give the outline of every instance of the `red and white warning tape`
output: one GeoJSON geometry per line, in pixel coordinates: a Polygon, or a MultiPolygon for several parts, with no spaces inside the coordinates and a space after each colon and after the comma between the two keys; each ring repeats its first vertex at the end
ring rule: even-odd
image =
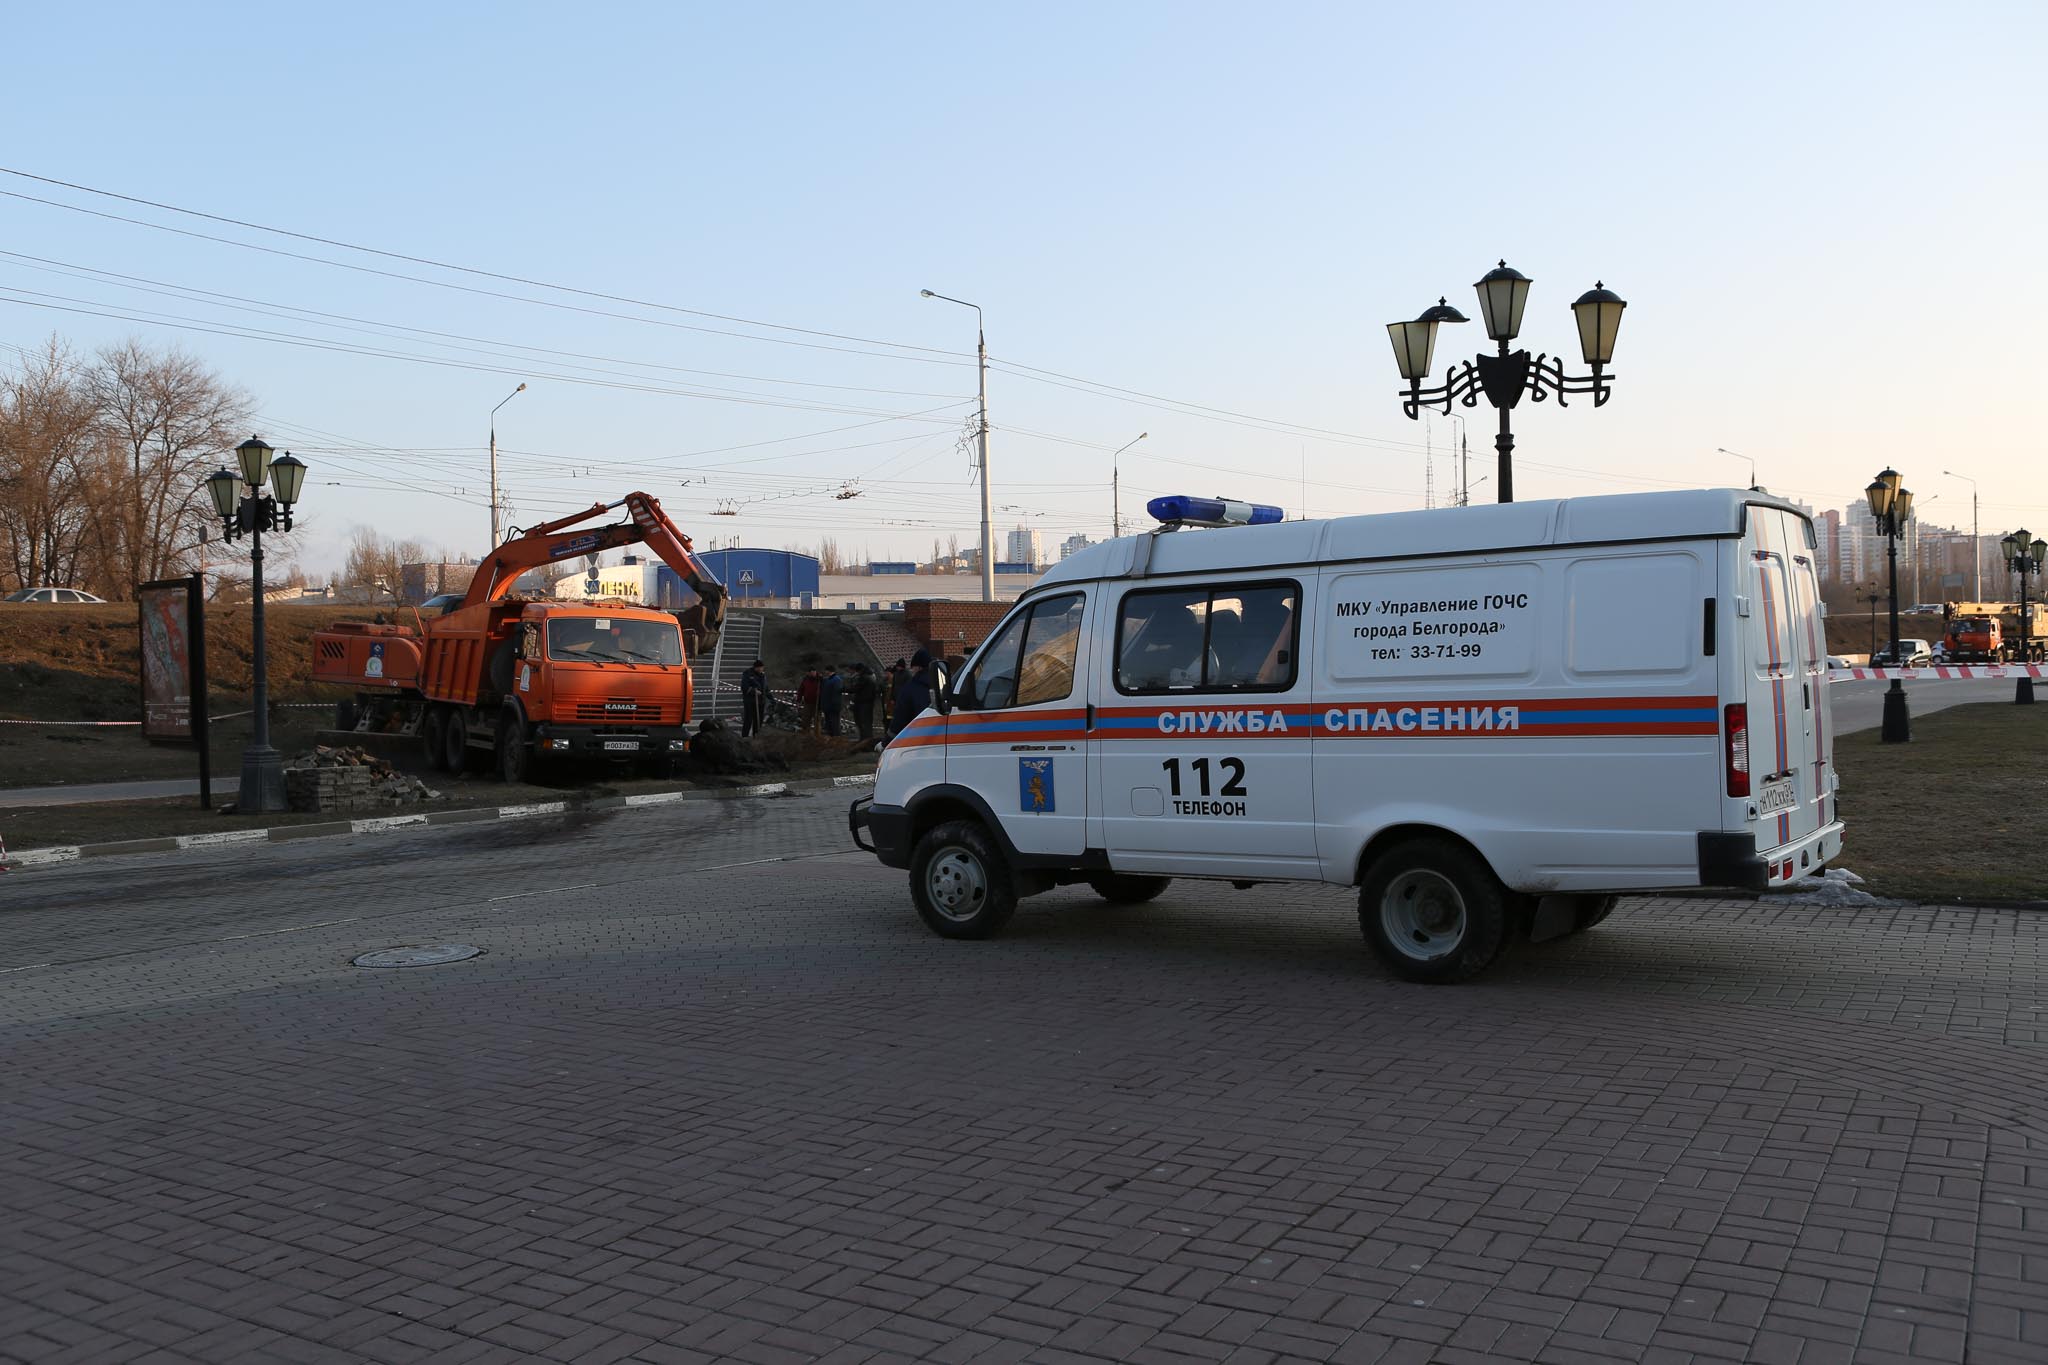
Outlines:
{"type": "Polygon", "coordinates": [[[1854,667],[1830,669],[1828,673],[1829,681],[1854,681],[1896,679],[1915,680],[1964,680],[2021,678],[2048,679],[2048,664],[1938,665],[1900,668],[1884,667],[1854,667]]]}

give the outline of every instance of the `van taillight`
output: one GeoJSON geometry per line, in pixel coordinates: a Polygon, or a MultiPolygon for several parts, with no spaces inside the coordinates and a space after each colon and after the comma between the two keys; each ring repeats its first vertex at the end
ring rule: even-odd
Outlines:
{"type": "Polygon", "coordinates": [[[1747,797],[1751,791],[1746,703],[1736,703],[1725,706],[1724,729],[1726,752],[1726,789],[1728,797],[1747,797]]]}

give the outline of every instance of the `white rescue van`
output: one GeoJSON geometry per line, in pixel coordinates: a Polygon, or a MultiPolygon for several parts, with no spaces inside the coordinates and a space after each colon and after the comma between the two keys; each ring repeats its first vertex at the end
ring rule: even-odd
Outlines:
{"type": "MultiPolygon", "coordinates": [[[[1023,895],[1081,882],[1115,903],[1151,900],[1176,877],[1357,885],[1363,936],[1395,973],[1415,981],[1457,981],[1485,968],[1511,933],[1546,939],[1598,924],[1620,893],[1708,887],[1755,893],[1820,869],[1841,849],[1826,702],[1826,653],[1811,521],[1796,507],[1757,491],[1699,489],[1206,529],[1175,523],[1085,549],[1046,572],[923,714],[884,750],[873,793],[849,813],[856,842],[910,875],[911,898],[928,926],[946,937],[983,938],[1002,928],[1023,895]]],[[[1175,498],[1154,503],[1155,515],[1239,522],[1274,510],[1175,498]]]]}

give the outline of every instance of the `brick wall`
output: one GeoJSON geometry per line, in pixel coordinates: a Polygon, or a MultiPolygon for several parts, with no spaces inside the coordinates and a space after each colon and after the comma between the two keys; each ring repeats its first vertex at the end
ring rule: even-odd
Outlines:
{"type": "Polygon", "coordinates": [[[906,601],[904,605],[904,628],[936,656],[955,657],[981,645],[1008,612],[1012,604],[919,599],[906,601]]]}

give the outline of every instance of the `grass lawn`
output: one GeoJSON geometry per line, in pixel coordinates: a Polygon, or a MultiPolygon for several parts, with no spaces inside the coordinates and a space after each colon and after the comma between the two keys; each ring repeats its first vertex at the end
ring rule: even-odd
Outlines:
{"type": "Polygon", "coordinates": [[[2048,703],[2025,708],[2008,702],[1964,705],[1914,718],[1911,744],[1884,745],[1876,728],[1837,738],[1835,752],[1841,779],[1840,814],[1846,828],[1843,854],[1836,863],[1863,876],[1872,894],[1933,902],[1970,902],[1985,899],[2048,899],[2048,703]]]}

